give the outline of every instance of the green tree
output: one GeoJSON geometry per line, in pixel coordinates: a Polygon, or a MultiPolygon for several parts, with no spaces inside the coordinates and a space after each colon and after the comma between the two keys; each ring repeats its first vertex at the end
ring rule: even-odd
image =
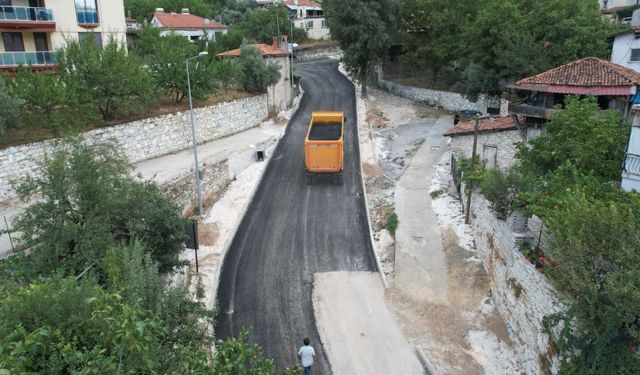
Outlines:
{"type": "Polygon", "coordinates": [[[90,96],[83,95],[83,92],[76,81],[68,81],[65,85],[57,75],[45,74],[34,72],[29,68],[24,67],[19,69],[12,85],[12,90],[15,96],[21,98],[24,102],[22,106],[21,118],[23,123],[51,128],[58,137],[66,132],[81,129],[88,124],[97,121],[99,117],[96,105],[90,96]]]}
{"type": "Polygon", "coordinates": [[[376,68],[384,59],[392,42],[391,36],[396,27],[397,18],[400,10],[400,3],[396,0],[369,1],[363,0],[346,1],[336,0],[326,0],[323,4],[328,25],[331,31],[332,39],[338,41],[344,53],[342,60],[346,69],[350,75],[362,84],[362,94],[366,96],[367,81],[371,78],[376,68]]]}
{"type": "Polygon", "coordinates": [[[3,77],[0,77],[0,141],[4,136],[5,130],[9,127],[14,127],[18,125],[18,119],[19,109],[23,102],[21,99],[12,96],[9,91],[3,77]]]}
{"type": "MultiPolygon", "coordinates": [[[[501,90],[500,83],[510,82],[566,63],[579,58],[589,56],[607,57],[608,53],[607,37],[614,32],[613,26],[602,18],[597,2],[589,0],[581,0],[570,2],[559,0],[547,0],[534,2],[523,0],[490,0],[482,2],[476,14],[464,28],[465,32],[460,36],[465,53],[465,66],[469,67],[471,63],[481,65],[483,74],[492,76],[485,78],[486,83],[494,84],[483,88],[488,94],[499,94],[501,90]]],[[[475,84],[472,80],[465,80],[466,86],[475,84]]]]}
{"type": "MultiPolygon", "coordinates": [[[[164,36],[160,36],[158,27],[149,26],[141,30],[139,43],[140,53],[145,54],[145,60],[154,82],[162,95],[172,95],[176,104],[180,104],[187,94],[188,90],[185,60],[195,56],[200,52],[198,46],[190,42],[184,37],[174,33],[164,36]]],[[[205,100],[209,94],[214,93],[216,88],[212,79],[214,66],[209,58],[202,58],[189,62],[189,68],[191,88],[191,92],[194,99],[205,100]]]]}
{"type": "Polygon", "coordinates": [[[262,56],[258,48],[245,42],[241,48],[240,55],[237,59],[237,63],[241,74],[241,83],[245,91],[253,93],[262,93],[266,92],[268,86],[277,83],[281,76],[279,64],[273,63],[267,63],[262,56]]]}
{"type": "Polygon", "coordinates": [[[128,242],[137,237],[158,264],[161,272],[167,272],[180,263],[178,257],[184,236],[184,220],[179,216],[177,206],[163,196],[155,185],[138,181],[131,177],[131,167],[121,149],[110,143],[88,145],[78,140],[62,144],[56,151],[46,157],[35,175],[22,178],[16,188],[19,197],[26,202],[37,196],[36,202],[30,205],[16,220],[14,228],[22,234],[21,240],[28,246],[34,247],[32,259],[34,268],[44,274],[59,270],[68,275],[76,275],[104,256],[107,250],[122,242],[128,242]]]}
{"type": "Polygon", "coordinates": [[[399,36],[407,52],[404,58],[409,61],[412,69],[418,69],[430,73],[428,80],[428,86],[433,87],[440,73],[450,69],[454,62],[460,59],[466,53],[462,47],[460,35],[468,24],[473,15],[477,10],[476,1],[453,2],[446,0],[408,0],[404,2],[399,24],[399,36]]]}
{"type": "Polygon", "coordinates": [[[279,4],[275,6],[270,6],[264,11],[259,11],[251,12],[245,20],[233,27],[239,29],[245,38],[261,43],[272,44],[273,38],[282,35],[290,36],[290,33],[293,32],[293,37],[292,41],[300,42],[306,39],[307,35],[305,30],[294,27],[283,4],[279,4]]]}
{"type": "Polygon", "coordinates": [[[240,69],[237,63],[230,59],[222,59],[215,67],[215,76],[225,93],[229,87],[234,84],[237,83],[240,77],[240,69]]]}
{"type": "Polygon", "coordinates": [[[576,97],[568,97],[565,104],[565,108],[555,112],[551,120],[546,125],[546,133],[539,137],[532,139],[528,145],[520,145],[517,156],[523,166],[523,170],[528,170],[541,175],[557,170],[563,164],[570,163],[583,175],[592,175],[602,181],[617,181],[620,176],[620,167],[629,131],[621,125],[621,120],[619,111],[610,110],[600,111],[595,97],[587,97],[583,99],[576,97]]]}
{"type": "Polygon", "coordinates": [[[140,60],[135,56],[128,54],[124,47],[114,38],[110,38],[103,49],[96,43],[88,40],[83,42],[67,41],[66,45],[59,51],[59,60],[58,71],[65,86],[77,87],[81,90],[81,95],[85,95],[95,101],[104,120],[112,120],[117,113],[125,115],[141,111],[154,102],[155,98],[153,94],[151,78],[140,60]]]}
{"type": "Polygon", "coordinates": [[[640,366],[640,358],[633,355],[630,344],[640,344],[640,271],[637,266],[640,261],[640,237],[638,201],[631,205],[587,199],[577,192],[566,209],[558,211],[547,222],[554,234],[554,245],[550,254],[553,260],[547,273],[568,299],[569,309],[565,312],[549,317],[546,322],[547,332],[552,335],[556,348],[562,356],[560,374],[633,374],[640,366]]]}

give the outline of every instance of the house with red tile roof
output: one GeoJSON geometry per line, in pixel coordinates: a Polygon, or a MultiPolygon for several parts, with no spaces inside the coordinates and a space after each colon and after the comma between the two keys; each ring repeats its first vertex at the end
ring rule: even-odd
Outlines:
{"type": "MultiPolygon", "coordinates": [[[[280,68],[280,79],[276,84],[272,85],[267,88],[267,99],[269,111],[279,111],[289,108],[292,102],[294,89],[291,81],[290,68],[290,61],[289,54],[287,50],[287,38],[284,34],[280,40],[274,36],[272,45],[264,44],[254,44],[264,59],[270,62],[276,63],[280,68]]],[[[225,58],[237,58],[241,53],[240,48],[222,52],[216,55],[225,58]]]]}
{"type": "MultiPolygon", "coordinates": [[[[477,147],[476,151],[485,164],[485,168],[498,168],[505,171],[512,166],[515,159],[516,149],[515,145],[525,140],[516,120],[514,116],[492,116],[479,118],[477,147]]],[[[461,122],[448,129],[443,135],[450,138],[450,149],[454,157],[458,159],[462,157],[467,158],[471,157],[473,146],[475,120],[469,120],[471,121],[461,122]]]]}
{"type": "Polygon", "coordinates": [[[509,113],[525,116],[525,121],[528,126],[543,126],[552,116],[556,105],[562,106],[567,95],[592,95],[597,97],[600,108],[605,109],[616,109],[626,116],[632,103],[632,99],[636,94],[640,85],[640,73],[633,70],[596,57],[587,57],[518,81],[508,86],[519,98],[509,104],[509,113]]]}
{"type": "Polygon", "coordinates": [[[173,32],[184,36],[192,42],[196,42],[205,38],[211,40],[215,40],[215,35],[218,33],[226,34],[229,27],[215,21],[190,14],[188,8],[182,9],[180,14],[173,12],[169,13],[165,13],[163,8],[157,8],[150,23],[161,29],[161,35],[166,35],[173,32]]]}

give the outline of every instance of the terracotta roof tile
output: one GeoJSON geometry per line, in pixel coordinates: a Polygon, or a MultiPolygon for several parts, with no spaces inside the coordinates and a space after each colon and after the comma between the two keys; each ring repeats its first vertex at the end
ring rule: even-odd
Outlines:
{"type": "Polygon", "coordinates": [[[297,3],[296,5],[294,0],[284,0],[283,3],[288,6],[300,6],[313,7],[317,7],[321,8],[322,7],[319,3],[309,0],[298,0],[298,5],[297,3]]]}
{"type": "MultiPolygon", "coordinates": [[[[481,119],[478,128],[479,133],[497,132],[517,129],[516,122],[512,116],[494,116],[481,119]]],[[[469,135],[474,133],[474,120],[462,122],[446,131],[443,135],[452,137],[464,135],[469,135]]]]}
{"type": "Polygon", "coordinates": [[[212,20],[205,24],[205,18],[190,14],[181,14],[161,13],[157,12],[153,14],[160,22],[164,28],[179,29],[226,29],[229,27],[212,20]]]}
{"type": "Polygon", "coordinates": [[[521,80],[511,86],[515,88],[520,85],[576,86],[591,87],[610,87],[631,86],[640,85],[640,73],[605,60],[593,57],[587,57],[561,66],[521,80]]]}
{"type": "MultiPolygon", "coordinates": [[[[273,45],[263,44],[254,44],[259,50],[262,56],[273,57],[284,56],[288,56],[288,52],[279,48],[279,47],[273,45]]],[[[218,56],[231,56],[235,57],[240,56],[240,49],[235,49],[219,53],[218,52],[218,56]]]]}

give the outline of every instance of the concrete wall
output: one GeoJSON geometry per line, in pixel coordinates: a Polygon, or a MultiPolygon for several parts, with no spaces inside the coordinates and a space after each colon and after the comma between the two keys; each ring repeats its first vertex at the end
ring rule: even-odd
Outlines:
{"type": "Polygon", "coordinates": [[[640,49],[640,39],[636,39],[632,31],[627,33],[616,36],[613,43],[611,58],[611,62],[628,68],[640,72],[640,61],[630,61],[631,57],[631,49],[640,49]]]}
{"type": "MultiPolygon", "coordinates": [[[[515,144],[523,141],[518,130],[508,130],[499,132],[483,133],[478,134],[477,153],[480,157],[484,157],[484,150],[488,147],[497,147],[496,162],[496,166],[503,171],[507,170],[514,164],[516,151],[515,144]]],[[[462,135],[451,137],[450,147],[452,152],[458,156],[464,156],[466,159],[471,157],[473,146],[473,135],[462,135]]]]}
{"type": "MultiPolygon", "coordinates": [[[[473,193],[471,207],[472,227],[477,250],[490,280],[491,290],[499,312],[505,320],[519,360],[526,374],[544,374],[543,358],[548,358],[549,348],[547,335],[542,333],[542,321],[545,316],[562,311],[563,307],[559,300],[557,293],[545,276],[526,259],[519,249],[521,241],[537,242],[537,233],[527,230],[521,233],[512,231],[510,219],[498,220],[485,199],[479,194],[473,193]]],[[[555,373],[556,358],[551,358],[550,363],[554,364],[553,370],[555,373]]]]}
{"type": "MultiPolygon", "coordinates": [[[[136,162],[170,153],[191,147],[191,126],[189,112],[185,111],[158,117],[149,118],[106,128],[97,129],[84,133],[89,142],[99,142],[109,139],[114,139],[121,144],[131,162],[136,162]]],[[[230,102],[224,103],[213,106],[194,109],[194,117],[197,129],[198,144],[236,133],[258,125],[268,116],[266,94],[230,102]]],[[[13,197],[14,193],[11,188],[10,181],[26,174],[34,173],[37,168],[37,161],[53,149],[54,141],[44,141],[0,150],[0,201],[13,197]]]]}

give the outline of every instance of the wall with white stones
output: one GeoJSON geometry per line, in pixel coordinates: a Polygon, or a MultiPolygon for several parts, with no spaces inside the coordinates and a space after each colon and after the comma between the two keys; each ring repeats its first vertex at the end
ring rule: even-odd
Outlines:
{"type": "MultiPolygon", "coordinates": [[[[524,241],[535,245],[540,234],[531,230],[531,226],[521,231],[515,230],[513,216],[505,220],[499,220],[490,208],[489,202],[478,193],[474,193],[472,197],[471,211],[472,225],[476,247],[490,280],[491,290],[499,312],[505,320],[520,363],[527,374],[544,374],[544,361],[548,360],[553,365],[552,372],[556,371],[557,358],[549,358],[549,347],[548,336],[543,333],[543,317],[562,311],[563,307],[556,292],[540,269],[536,268],[519,249],[524,241]]],[[[467,197],[463,192],[462,197],[467,197]]]]}
{"type": "MultiPolygon", "coordinates": [[[[192,141],[191,123],[189,110],[166,115],[139,120],[114,126],[93,130],[83,133],[88,142],[99,143],[113,138],[121,145],[129,160],[133,163],[167,154],[191,147],[192,141]]],[[[194,109],[194,119],[197,131],[197,142],[202,143],[217,139],[257,126],[268,117],[267,100],[266,94],[224,103],[194,109]]],[[[56,139],[24,145],[0,149],[0,202],[16,195],[10,182],[22,176],[35,173],[40,159],[55,148],[56,139]]]]}
{"type": "MultiPolygon", "coordinates": [[[[515,145],[523,140],[518,130],[508,130],[504,131],[480,133],[478,135],[477,148],[476,152],[483,160],[494,154],[488,150],[495,147],[495,164],[501,171],[507,171],[515,162],[516,149],[515,145]]],[[[450,148],[453,153],[457,156],[463,156],[470,159],[473,148],[473,134],[469,135],[458,135],[451,137],[450,148]]]]}

